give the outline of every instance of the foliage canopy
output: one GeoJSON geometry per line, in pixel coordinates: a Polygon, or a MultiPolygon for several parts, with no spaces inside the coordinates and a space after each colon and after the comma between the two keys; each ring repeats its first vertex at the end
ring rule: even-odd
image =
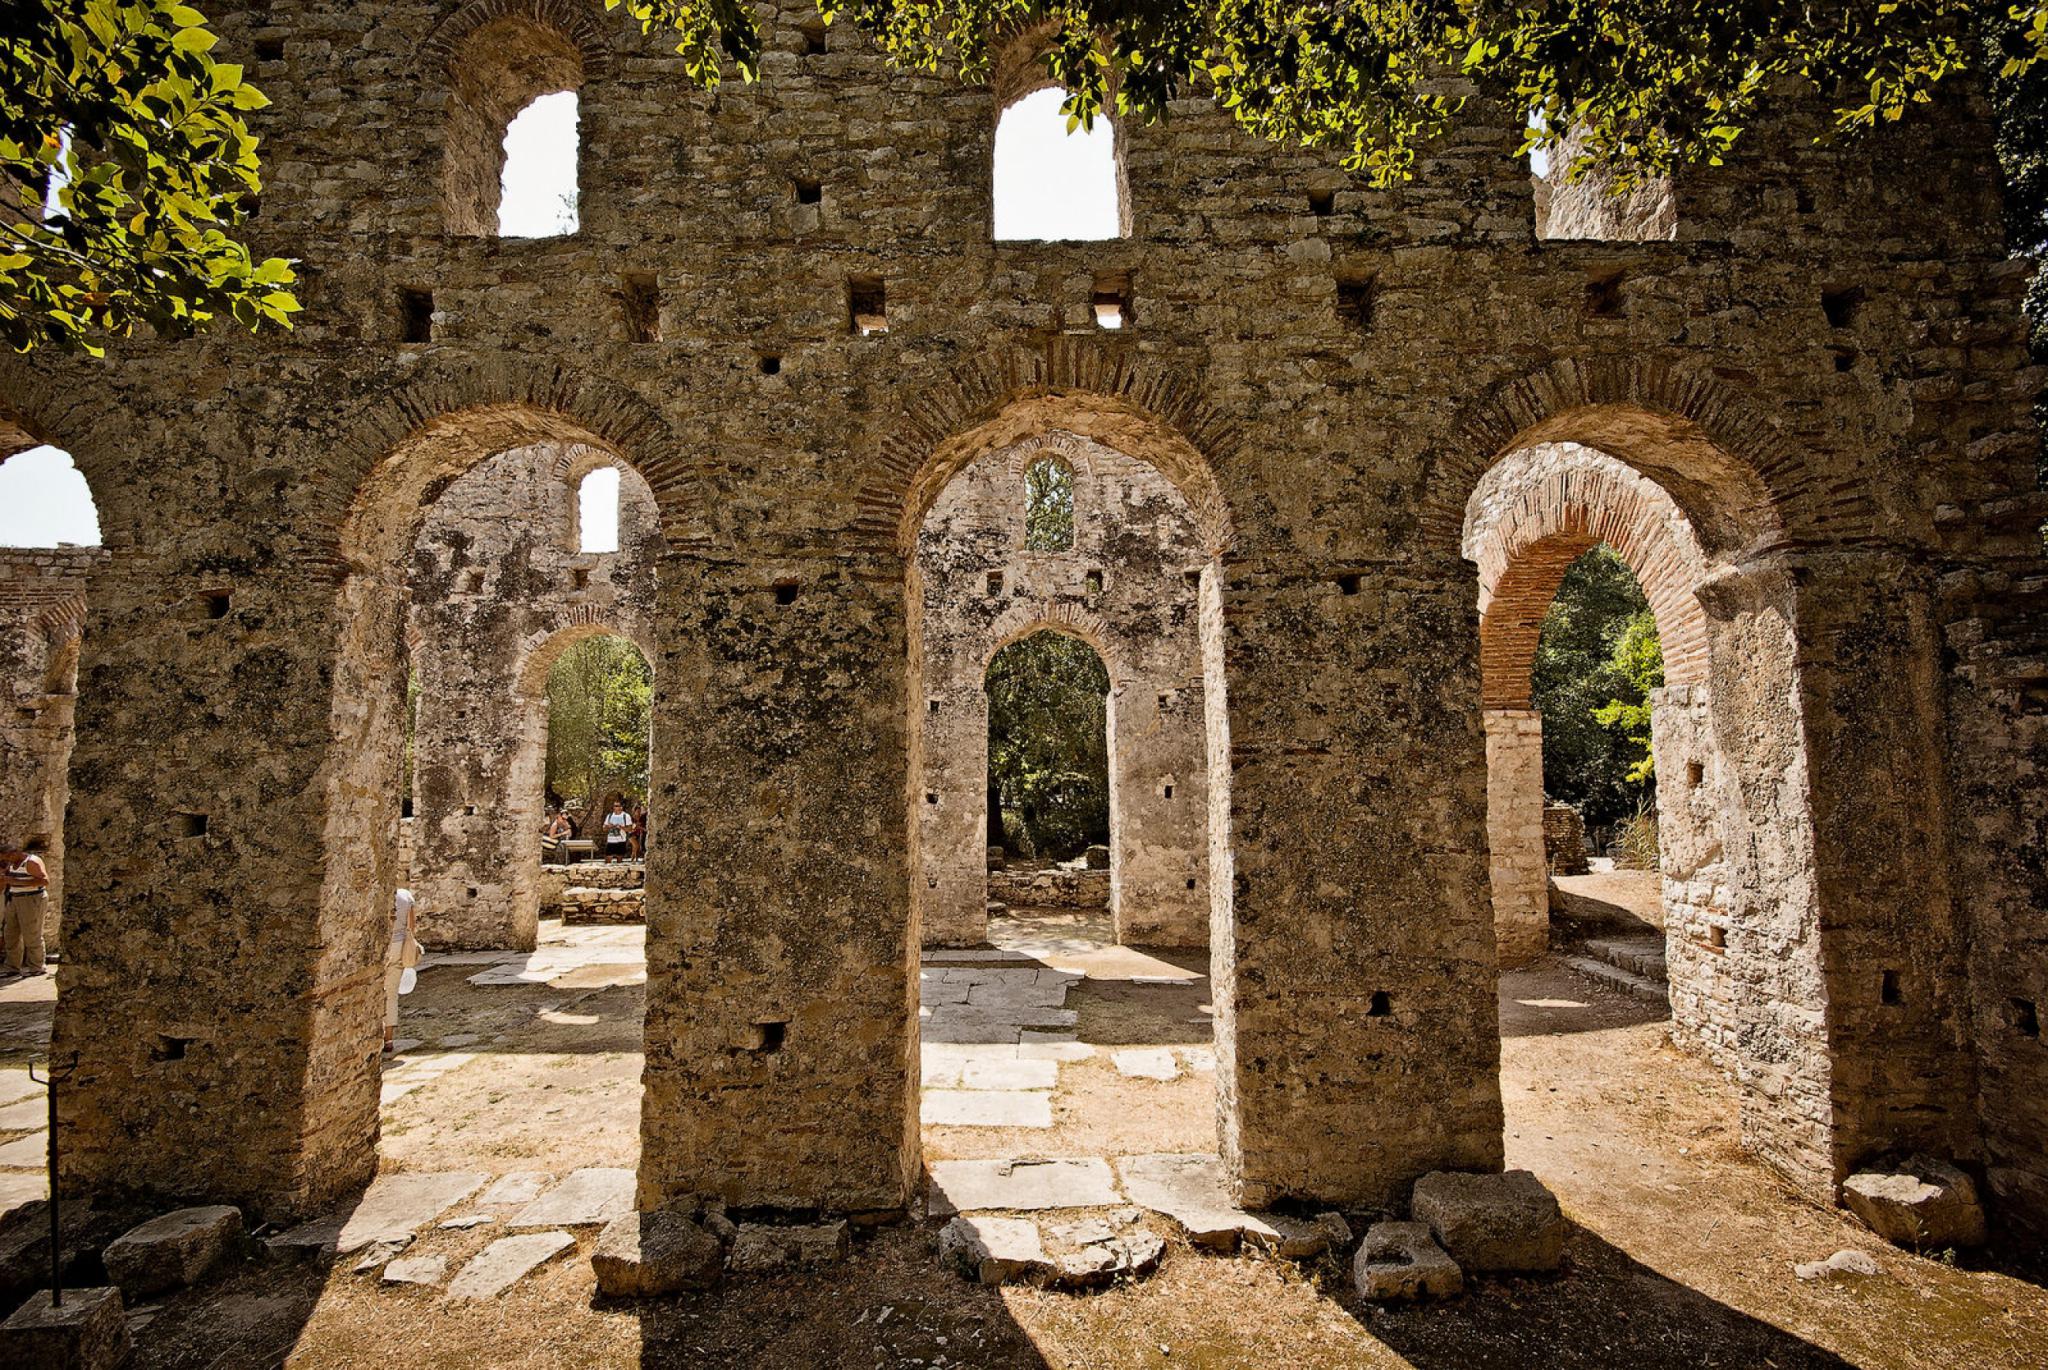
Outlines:
{"type": "Polygon", "coordinates": [[[99,352],[94,333],[128,335],[139,323],[175,337],[222,317],[248,326],[286,322],[300,306],[287,288],[295,274],[283,258],[256,260],[234,233],[261,188],[255,142],[242,116],[267,104],[236,64],[214,61],[216,38],[197,9],[167,0],[0,0],[0,338],[19,351],[45,344],[99,352]]]}
{"type": "Polygon", "coordinates": [[[599,804],[614,791],[636,798],[647,794],[651,716],[651,668],[639,649],[626,638],[602,634],[572,645],[553,665],[547,679],[549,718],[545,781],[548,790],[567,799],[599,804]]]}
{"type": "Polygon", "coordinates": [[[1031,550],[1063,551],[1074,546],[1074,476],[1071,467],[1058,458],[1044,457],[1032,462],[1025,472],[1026,494],[1025,546],[1031,550]]]}
{"type": "Polygon", "coordinates": [[[985,681],[989,699],[989,776],[1003,815],[1006,838],[1027,854],[1063,858],[1078,854],[1089,845],[1108,842],[1109,796],[1106,708],[1109,680],[1102,660],[1089,645],[1058,632],[1041,631],[1002,648],[991,661],[985,681]]]}
{"type": "Polygon", "coordinates": [[[1653,615],[1635,578],[1615,552],[1602,544],[1588,551],[1569,568],[1545,617],[1532,673],[1533,703],[1543,716],[1544,789],[1551,798],[1577,806],[1589,829],[1610,826],[1636,813],[1650,798],[1654,781],[1649,761],[1648,691],[1662,683],[1662,662],[1653,615]]]}

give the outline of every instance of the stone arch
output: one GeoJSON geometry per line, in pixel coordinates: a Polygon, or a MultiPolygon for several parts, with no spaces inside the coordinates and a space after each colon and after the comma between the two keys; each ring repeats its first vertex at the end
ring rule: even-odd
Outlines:
{"type": "Polygon", "coordinates": [[[488,455],[547,440],[601,450],[629,463],[654,493],[661,535],[667,548],[706,544],[699,472],[660,413],[635,392],[612,382],[518,359],[500,358],[487,362],[461,361],[385,389],[335,426],[331,458],[318,476],[316,539],[301,552],[305,560],[341,573],[399,555],[408,544],[430,493],[488,455]],[[412,512],[412,526],[367,527],[371,505],[412,512]]]}
{"type": "Polygon", "coordinates": [[[1097,615],[1081,605],[1066,601],[1049,601],[1040,603],[1019,603],[1005,611],[994,626],[992,645],[982,655],[980,664],[984,675],[1002,650],[1043,630],[1074,638],[1090,647],[1104,663],[1112,692],[1127,682],[1129,677],[1128,665],[1112,644],[1112,638],[1097,615]]]}
{"type": "Polygon", "coordinates": [[[445,76],[473,35],[494,24],[506,21],[521,22],[552,30],[562,35],[578,52],[584,78],[610,74],[613,53],[604,19],[596,6],[576,0],[471,0],[446,17],[420,48],[421,63],[428,71],[445,76]]]}
{"type": "Polygon", "coordinates": [[[644,632],[620,625],[595,606],[583,605],[572,611],[566,621],[529,634],[520,647],[513,677],[513,692],[520,697],[533,698],[544,694],[548,676],[556,662],[574,646],[596,637],[615,636],[632,643],[652,667],[657,657],[653,642],[644,632]]]}
{"type": "Polygon", "coordinates": [[[1707,673],[1707,621],[1694,592],[1706,576],[1706,558],[1684,514],[1661,488],[1615,459],[1574,444],[1542,444],[1513,453],[1489,469],[1472,494],[1464,537],[1465,556],[1479,566],[1480,651],[1483,705],[1489,709],[1529,709],[1531,672],[1545,615],[1569,566],[1582,554],[1600,542],[1611,546],[1636,575],[1656,617],[1668,686],[1705,684],[1707,673]]]}
{"type": "Polygon", "coordinates": [[[1773,545],[1812,532],[1824,505],[1827,523],[1835,529],[1869,522],[1875,513],[1867,492],[1823,489],[1799,453],[1758,410],[1709,371],[1677,368],[1655,357],[1562,358],[1537,372],[1503,384],[1466,411],[1448,450],[1434,455],[1426,480],[1419,524],[1426,540],[1443,549],[1461,545],[1468,499],[1489,467],[1511,452],[1546,443],[1572,442],[1609,453],[1668,492],[1710,554],[1723,557],[1745,548],[1773,545]]]}
{"type": "Polygon", "coordinates": [[[17,357],[0,357],[0,463],[38,446],[56,446],[68,454],[86,482],[100,522],[100,545],[111,553],[133,549],[138,544],[136,513],[115,497],[123,484],[113,466],[121,452],[134,446],[127,413],[106,399],[104,390],[46,369],[32,370],[17,357]]]}
{"type": "Polygon", "coordinates": [[[979,358],[906,402],[872,458],[872,470],[857,495],[859,510],[851,533],[857,546],[891,551],[907,560],[914,555],[917,533],[940,489],[975,457],[1057,429],[1097,441],[1156,467],[1176,485],[1193,511],[1207,555],[1220,555],[1232,545],[1235,531],[1218,476],[1235,462],[1245,446],[1240,425],[1206,401],[1198,378],[1163,362],[1089,339],[1061,337],[1037,351],[1011,347],[979,358]]]}

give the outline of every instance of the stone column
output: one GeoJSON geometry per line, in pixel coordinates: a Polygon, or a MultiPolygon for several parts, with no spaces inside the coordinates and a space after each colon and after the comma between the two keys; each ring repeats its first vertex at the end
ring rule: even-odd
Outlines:
{"type": "Polygon", "coordinates": [[[1213,566],[1203,577],[1204,635],[1221,632],[1222,658],[1207,650],[1212,781],[1212,895],[1221,1141],[1245,1203],[1398,1204],[1415,1178],[1433,1169],[1498,1170],[1503,1151],[1494,939],[1488,889],[1485,764],[1476,663],[1476,611],[1465,579],[1393,573],[1326,579],[1301,566],[1231,566],[1226,589],[1213,566]]]}
{"type": "Polygon", "coordinates": [[[988,698],[982,680],[957,677],[960,659],[926,663],[944,674],[925,682],[923,707],[917,717],[923,774],[913,795],[919,866],[915,895],[924,946],[957,947],[981,945],[987,939],[988,755],[988,698]]]}
{"type": "Polygon", "coordinates": [[[1741,1037],[1728,961],[1731,895],[1722,824],[1722,760],[1715,742],[1709,689],[1705,684],[1673,685],[1651,692],[1652,753],[1656,763],[1659,854],[1674,1042],[1723,1068],[1732,1068],[1741,1037]]]}
{"type": "Polygon", "coordinates": [[[1487,772],[1487,823],[1494,930],[1499,964],[1504,967],[1521,966],[1541,957],[1548,948],[1549,928],[1548,866],[1543,831],[1544,806],[1542,724],[1540,711],[1529,709],[1489,709],[1483,713],[1487,772]]]}
{"type": "Polygon", "coordinates": [[[1192,947],[1208,943],[1207,769],[1203,691],[1198,683],[1158,678],[1141,678],[1114,689],[1109,703],[1111,759],[1112,894],[1116,940],[1122,944],[1192,947]]]}
{"type": "Polygon", "coordinates": [[[419,658],[421,685],[415,730],[414,891],[420,901],[421,942],[434,949],[506,948],[531,951],[537,944],[539,904],[539,828],[547,700],[513,692],[505,702],[506,672],[481,671],[428,643],[419,658]]]}
{"type": "Polygon", "coordinates": [[[717,1197],[733,1205],[854,1212],[902,1209],[917,1177],[916,941],[910,913],[908,657],[902,562],[891,554],[732,561],[673,554],[660,566],[653,756],[657,831],[648,866],[648,985],[639,1205],[646,1210],[683,1195],[717,1197]]]}

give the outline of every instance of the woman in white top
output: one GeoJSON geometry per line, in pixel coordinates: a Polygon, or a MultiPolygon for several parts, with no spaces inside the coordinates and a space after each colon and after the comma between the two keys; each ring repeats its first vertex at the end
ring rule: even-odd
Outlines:
{"type": "Polygon", "coordinates": [[[385,975],[384,1051],[389,1054],[394,1048],[401,984],[405,970],[417,964],[422,949],[416,939],[416,902],[411,890],[401,888],[396,891],[394,898],[392,930],[388,950],[385,975]]]}

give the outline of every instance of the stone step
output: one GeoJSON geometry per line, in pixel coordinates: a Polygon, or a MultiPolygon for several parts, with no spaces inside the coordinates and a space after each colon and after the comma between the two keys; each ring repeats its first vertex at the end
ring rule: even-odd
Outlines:
{"type": "Polygon", "coordinates": [[[1583,944],[1583,951],[1624,971],[1661,984],[1668,983],[1665,944],[1661,937],[1589,938],[1583,944]]]}
{"type": "Polygon", "coordinates": [[[1661,1003],[1668,1002],[1666,984],[1642,976],[1593,956],[1567,955],[1562,958],[1568,967],[1608,986],[1661,1003]]]}

